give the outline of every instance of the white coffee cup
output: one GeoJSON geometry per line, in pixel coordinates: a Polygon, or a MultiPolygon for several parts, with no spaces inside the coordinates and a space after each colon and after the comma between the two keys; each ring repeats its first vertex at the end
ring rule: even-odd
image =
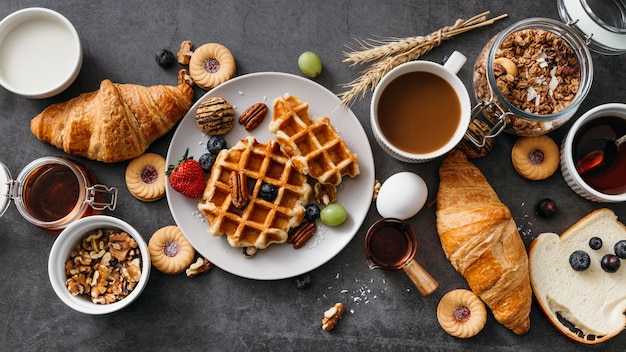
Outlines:
{"type": "MultiPolygon", "coordinates": [[[[434,62],[423,60],[409,62],[398,66],[384,76],[374,90],[370,108],[371,127],[376,140],[383,150],[393,157],[401,161],[411,163],[418,163],[430,161],[445,154],[454,148],[464,137],[471,119],[471,108],[469,94],[466,87],[457,75],[458,72],[468,59],[461,52],[454,51],[443,66],[434,62]],[[447,141],[441,141],[442,145],[437,146],[434,150],[423,152],[414,152],[398,146],[386,136],[380,123],[379,108],[381,97],[386,88],[399,77],[412,72],[425,72],[433,74],[441,78],[451,86],[459,102],[460,110],[456,127],[447,141]]],[[[430,126],[430,128],[439,128],[439,126],[430,126]]]]}

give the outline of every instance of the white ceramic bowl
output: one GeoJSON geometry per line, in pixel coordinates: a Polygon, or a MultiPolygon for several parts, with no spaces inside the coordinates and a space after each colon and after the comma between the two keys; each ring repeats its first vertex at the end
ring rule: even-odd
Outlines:
{"type": "Polygon", "coordinates": [[[82,48],[77,31],[68,19],[53,10],[37,7],[19,10],[5,17],[0,23],[0,84],[8,90],[16,94],[29,98],[37,99],[50,97],[60,93],[70,86],[76,78],[82,66],[82,48]]]}
{"type": "Polygon", "coordinates": [[[461,68],[466,61],[466,57],[462,53],[454,51],[444,66],[437,63],[423,60],[408,62],[398,66],[393,69],[383,77],[374,90],[370,106],[370,121],[373,134],[377,142],[386,153],[401,161],[411,163],[418,163],[427,162],[437,158],[445,154],[454,148],[463,138],[469,125],[471,117],[471,105],[468,91],[461,80],[456,74],[461,68]],[[460,121],[451,139],[439,149],[432,152],[420,154],[408,152],[394,145],[383,133],[378,118],[378,106],[382,93],[388,85],[398,77],[411,72],[428,72],[440,76],[451,85],[458,97],[461,109],[460,121]]]}
{"type": "Polygon", "coordinates": [[[138,232],[129,224],[117,218],[104,215],[94,215],[79,220],[69,226],[59,234],[51,249],[48,264],[49,279],[56,294],[66,305],[75,310],[83,313],[97,315],[110,313],[121,309],[127,306],[137,299],[147,284],[151,268],[150,256],[146,242],[138,232]],[[131,293],[119,301],[108,304],[95,304],[85,295],[73,296],[68,290],[65,284],[67,278],[65,270],[65,263],[69,258],[72,251],[76,249],[88,233],[98,229],[117,229],[125,231],[135,239],[141,252],[141,278],[131,293]]]}
{"type": "Polygon", "coordinates": [[[605,194],[596,190],[586,183],[576,170],[575,164],[573,158],[572,148],[575,137],[580,129],[585,123],[597,118],[605,116],[610,116],[626,120],[626,104],[616,103],[610,103],[595,107],[587,112],[576,120],[561,143],[560,160],[562,176],[571,189],[581,196],[591,201],[608,203],[613,202],[622,202],[626,201],[626,193],[614,195],[605,194]]]}

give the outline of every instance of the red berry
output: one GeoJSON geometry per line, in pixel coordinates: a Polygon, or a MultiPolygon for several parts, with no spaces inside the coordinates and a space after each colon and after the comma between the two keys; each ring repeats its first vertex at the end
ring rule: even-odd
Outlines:
{"type": "Polygon", "coordinates": [[[183,157],[177,165],[170,165],[166,173],[169,177],[169,182],[173,189],[174,189],[185,196],[191,198],[198,198],[203,193],[205,185],[205,174],[199,162],[187,157],[188,148],[183,157]]]}

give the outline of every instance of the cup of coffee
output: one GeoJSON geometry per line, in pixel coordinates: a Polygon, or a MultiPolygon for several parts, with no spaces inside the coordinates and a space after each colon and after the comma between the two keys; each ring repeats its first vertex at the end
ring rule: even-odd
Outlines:
{"type": "Polygon", "coordinates": [[[384,76],[374,90],[370,108],[371,127],[376,140],[383,150],[393,157],[403,162],[414,163],[427,162],[445,154],[455,147],[464,137],[471,119],[471,109],[469,93],[457,74],[466,61],[466,57],[455,50],[443,66],[433,62],[421,60],[406,63],[398,66],[384,76]]]}

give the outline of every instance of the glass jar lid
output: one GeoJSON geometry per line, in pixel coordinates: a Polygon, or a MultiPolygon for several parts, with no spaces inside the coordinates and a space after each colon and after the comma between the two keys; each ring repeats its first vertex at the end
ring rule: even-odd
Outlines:
{"type": "Polygon", "coordinates": [[[0,218],[4,214],[8,207],[10,203],[9,193],[9,184],[11,181],[11,176],[10,172],[8,168],[4,163],[0,162],[0,218]]]}
{"type": "Polygon", "coordinates": [[[558,0],[558,8],[561,19],[569,25],[576,29],[579,33],[589,41],[589,48],[599,53],[607,55],[618,55],[626,52],[626,0],[558,0]]]}

